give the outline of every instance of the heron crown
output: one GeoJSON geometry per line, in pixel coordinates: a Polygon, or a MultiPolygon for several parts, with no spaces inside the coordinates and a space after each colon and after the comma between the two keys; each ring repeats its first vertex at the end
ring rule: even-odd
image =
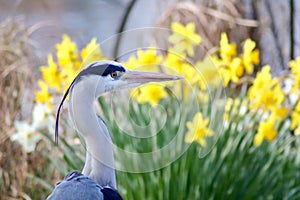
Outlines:
{"type": "Polygon", "coordinates": [[[115,75],[119,75],[122,72],[126,72],[126,68],[119,63],[114,61],[96,61],[87,66],[87,67],[80,72],[76,78],[78,80],[82,79],[80,78],[87,75],[95,75],[104,76],[111,75],[113,79],[115,75]]]}

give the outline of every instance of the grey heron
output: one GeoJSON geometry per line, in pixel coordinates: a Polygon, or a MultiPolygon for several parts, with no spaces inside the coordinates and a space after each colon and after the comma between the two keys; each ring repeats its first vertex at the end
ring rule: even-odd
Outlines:
{"type": "Polygon", "coordinates": [[[132,71],[128,70],[121,64],[116,61],[95,61],[81,71],[76,77],[71,84],[63,97],[58,109],[56,120],[55,138],[56,144],[58,140],[58,125],[61,108],[69,93],[69,111],[70,117],[74,124],[77,131],[81,134],[85,141],[86,145],[86,160],[82,172],[74,171],[68,173],[63,181],[57,183],[54,189],[47,199],[52,200],[58,199],[62,200],[66,199],[70,200],[91,199],[96,200],[100,199],[109,200],[113,199],[116,200],[122,199],[117,190],[116,180],[114,167],[113,144],[107,127],[103,120],[98,116],[94,110],[94,102],[97,97],[103,93],[118,89],[131,88],[136,87],[149,82],[157,82],[182,79],[180,76],[157,73],[132,71]]]}

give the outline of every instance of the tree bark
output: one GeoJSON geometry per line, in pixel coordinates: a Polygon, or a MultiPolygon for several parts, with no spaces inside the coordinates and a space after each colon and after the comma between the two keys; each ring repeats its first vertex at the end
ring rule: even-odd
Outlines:
{"type": "Polygon", "coordinates": [[[293,48],[291,36],[292,36],[291,31],[291,5],[290,6],[291,1],[273,0],[256,0],[252,3],[253,7],[254,18],[259,21],[259,26],[257,30],[254,38],[258,41],[258,45],[261,52],[261,65],[270,64],[271,66],[272,73],[278,75],[280,72],[288,67],[289,60],[291,59],[292,55],[293,48]]]}
{"type": "Polygon", "coordinates": [[[293,57],[295,58],[300,56],[300,1],[298,0],[293,0],[293,34],[293,57]]]}

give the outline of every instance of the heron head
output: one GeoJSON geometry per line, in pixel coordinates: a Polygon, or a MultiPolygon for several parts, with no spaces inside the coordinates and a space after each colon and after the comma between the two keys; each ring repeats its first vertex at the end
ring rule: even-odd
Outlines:
{"type": "Polygon", "coordinates": [[[94,81],[97,81],[98,85],[97,86],[97,93],[99,94],[113,90],[123,89],[128,88],[133,88],[149,82],[159,82],[173,80],[177,80],[182,78],[181,76],[171,75],[160,73],[143,72],[133,71],[127,69],[120,63],[113,61],[98,61],[93,63],[92,63],[86,68],[80,72],[76,79],[78,81],[85,76],[94,78],[94,81]]]}

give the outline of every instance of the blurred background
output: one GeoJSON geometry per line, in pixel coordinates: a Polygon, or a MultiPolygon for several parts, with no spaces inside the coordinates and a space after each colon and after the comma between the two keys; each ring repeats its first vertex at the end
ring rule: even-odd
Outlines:
{"type": "MultiPolygon", "coordinates": [[[[213,37],[219,31],[225,31],[233,35],[232,41],[240,41],[250,36],[255,39],[262,48],[262,62],[272,64],[274,71],[282,69],[286,66],[289,59],[299,56],[300,52],[299,47],[299,39],[297,36],[299,32],[299,7],[298,2],[293,0],[287,1],[268,1],[270,0],[258,1],[236,0],[221,2],[217,0],[210,1],[206,0],[182,1],[168,0],[160,1],[156,0],[150,1],[132,1],[128,0],[96,1],[83,2],[79,0],[62,2],[58,1],[41,1],[29,0],[27,1],[18,0],[14,1],[1,1],[0,6],[1,12],[0,16],[2,21],[8,17],[14,18],[17,17],[22,19],[26,26],[34,26],[35,31],[33,32],[32,37],[36,45],[36,49],[35,53],[43,60],[47,52],[51,52],[54,48],[52,44],[57,43],[60,39],[62,34],[66,33],[77,40],[76,41],[80,47],[88,42],[90,38],[96,37],[100,43],[121,31],[139,28],[158,26],[161,27],[167,27],[167,20],[173,19],[190,20],[197,20],[202,26],[200,31],[206,34],[211,43],[206,46],[211,47],[216,46],[213,37]],[[206,7],[213,8],[222,12],[214,12],[215,10],[203,9],[206,7]],[[217,22],[217,24],[208,24],[209,21],[217,22]],[[215,31],[215,33],[207,34],[210,31],[215,31]],[[256,21],[248,21],[253,18],[256,21]],[[194,4],[187,5],[189,2],[194,4]]],[[[113,46],[109,46],[103,50],[109,56],[113,55],[113,46]]],[[[123,45],[130,45],[130,43],[140,41],[138,40],[127,42],[123,45]]]]}
{"type": "MultiPolygon", "coordinates": [[[[0,0],[0,106],[1,110],[0,131],[0,199],[43,199],[49,194],[54,183],[63,177],[62,171],[56,170],[60,167],[54,165],[57,161],[49,161],[46,151],[38,149],[28,154],[17,142],[10,141],[10,137],[17,131],[15,121],[30,119],[36,98],[32,93],[38,89],[37,79],[41,78],[39,67],[47,64],[47,57],[49,53],[55,53],[55,44],[61,42],[63,34],[67,34],[77,45],[78,49],[82,49],[94,36],[100,44],[102,52],[106,57],[114,59],[122,55],[129,49],[134,49],[148,45],[148,39],[152,33],[150,29],[143,29],[143,31],[134,31],[126,36],[118,37],[118,33],[129,30],[152,27],[170,28],[171,22],[175,21],[185,24],[193,22],[196,28],[195,32],[201,36],[203,48],[210,54],[217,52],[220,44],[220,36],[222,32],[226,32],[231,43],[241,44],[248,38],[253,39],[260,52],[260,62],[253,71],[258,72],[265,64],[271,64],[271,73],[275,76],[289,71],[289,62],[300,55],[300,1],[290,0],[194,0],[187,1],[173,0],[112,0],[108,1],[100,0],[91,0],[87,1],[77,0],[49,0],[0,0]],[[45,170],[51,173],[45,174],[45,170]]],[[[196,187],[195,191],[188,189],[182,193],[188,193],[190,198],[199,198],[196,187]]],[[[297,199],[293,194],[299,195],[299,189],[290,193],[292,199],[297,199]]],[[[244,195],[234,195],[227,198],[243,199],[244,195]]],[[[202,59],[205,55],[198,52],[196,60],[202,59]]],[[[291,160],[298,162],[300,155],[296,154],[291,160]]],[[[121,194],[129,196],[125,185],[121,194]]],[[[80,149],[79,157],[84,158],[84,150],[80,149]]],[[[293,172],[300,169],[292,164],[293,172]]],[[[121,180],[127,174],[120,174],[121,180]]],[[[157,41],[163,43],[162,39],[158,37],[157,41]]],[[[79,164],[75,162],[75,166],[80,166],[82,159],[79,164]]],[[[277,199],[274,195],[268,199],[277,199]]],[[[291,177],[300,175],[292,173],[291,177]]],[[[70,164],[65,170],[72,168],[70,164]]],[[[267,197],[257,195],[261,199],[267,197]]],[[[242,46],[236,48],[242,51],[242,46]]],[[[297,181],[293,186],[299,186],[297,181]]],[[[163,195],[155,198],[162,199],[163,195]]],[[[211,188],[212,193],[215,186],[211,188]]],[[[205,199],[209,197],[204,195],[205,199]]],[[[237,88],[241,88],[240,84],[237,88]]]]}
{"type": "MultiPolygon", "coordinates": [[[[82,46],[88,42],[93,37],[97,37],[98,41],[101,42],[118,33],[119,30],[125,15],[131,2],[128,0],[98,1],[94,0],[87,2],[77,1],[42,1],[31,0],[27,1],[1,1],[1,19],[3,20],[8,17],[13,17],[17,16],[22,17],[27,26],[40,26],[32,36],[37,43],[38,44],[37,49],[41,56],[45,56],[49,52],[53,51],[54,47],[53,44],[57,43],[61,38],[61,34],[67,34],[76,39],[77,44],[82,46]]],[[[126,26],[124,30],[143,27],[154,26],[156,21],[165,8],[171,1],[135,1],[130,9],[130,14],[126,22],[126,26]]],[[[111,53],[112,49],[105,49],[106,53],[111,53]]]]}

